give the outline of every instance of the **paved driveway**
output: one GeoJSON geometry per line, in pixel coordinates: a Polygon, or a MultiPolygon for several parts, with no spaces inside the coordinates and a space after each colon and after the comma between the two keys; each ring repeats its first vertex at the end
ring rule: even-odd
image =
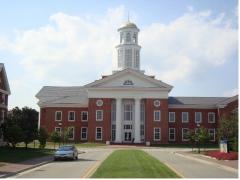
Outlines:
{"type": "Polygon", "coordinates": [[[156,149],[148,149],[144,148],[143,150],[158,159],[162,162],[165,163],[176,170],[182,175],[186,178],[237,178],[238,176],[237,172],[224,168],[223,167],[216,164],[206,163],[187,158],[174,153],[174,152],[179,149],[170,149],[166,150],[165,148],[161,149],[162,148],[156,149]]]}
{"type": "Polygon", "coordinates": [[[100,161],[104,160],[113,150],[111,149],[84,149],[85,153],[81,154],[79,154],[79,160],[75,161],[54,161],[48,164],[42,166],[19,174],[19,175],[15,176],[15,178],[79,178],[83,177],[91,171],[94,166],[98,165],[100,161]]]}

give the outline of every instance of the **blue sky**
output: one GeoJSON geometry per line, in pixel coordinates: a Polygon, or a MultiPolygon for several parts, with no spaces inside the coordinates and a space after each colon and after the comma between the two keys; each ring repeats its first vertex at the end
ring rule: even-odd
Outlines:
{"type": "Polygon", "coordinates": [[[236,94],[238,90],[238,61],[237,57],[238,49],[237,1],[233,0],[180,0],[165,1],[161,0],[151,1],[99,1],[53,0],[32,1],[28,0],[16,1],[1,1],[0,12],[0,60],[5,64],[12,93],[9,99],[10,108],[17,106],[28,106],[37,108],[35,95],[43,85],[57,85],[61,86],[68,85],[83,85],[99,78],[103,74],[110,74],[116,64],[116,53],[114,48],[118,43],[119,36],[116,30],[127,18],[128,11],[131,21],[135,22],[140,29],[139,42],[142,47],[141,54],[141,69],[145,70],[146,74],[155,75],[159,79],[174,86],[170,95],[177,96],[230,96],[236,94]]]}

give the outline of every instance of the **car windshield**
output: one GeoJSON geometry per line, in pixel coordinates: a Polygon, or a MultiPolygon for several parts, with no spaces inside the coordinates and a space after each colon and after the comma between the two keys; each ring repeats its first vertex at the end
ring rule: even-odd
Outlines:
{"type": "Polygon", "coordinates": [[[63,146],[58,149],[60,151],[66,151],[73,150],[73,146],[63,146]]]}

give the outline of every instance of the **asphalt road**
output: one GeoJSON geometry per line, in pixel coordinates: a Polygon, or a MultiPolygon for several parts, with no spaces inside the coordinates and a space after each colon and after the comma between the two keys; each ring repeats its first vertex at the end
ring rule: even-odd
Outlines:
{"type": "Polygon", "coordinates": [[[26,171],[12,178],[79,178],[83,177],[90,172],[93,167],[97,165],[101,161],[105,159],[108,155],[110,155],[113,150],[111,149],[84,149],[85,153],[81,154],[78,155],[79,159],[76,161],[54,161],[52,162],[34,169],[26,171]]]}
{"type": "Polygon", "coordinates": [[[206,163],[190,159],[180,156],[177,154],[175,154],[173,150],[168,151],[159,149],[144,149],[144,151],[148,152],[148,153],[161,161],[161,162],[165,163],[179,172],[179,174],[183,175],[183,177],[188,178],[237,178],[238,176],[237,172],[234,172],[222,167],[215,164],[206,163]]]}

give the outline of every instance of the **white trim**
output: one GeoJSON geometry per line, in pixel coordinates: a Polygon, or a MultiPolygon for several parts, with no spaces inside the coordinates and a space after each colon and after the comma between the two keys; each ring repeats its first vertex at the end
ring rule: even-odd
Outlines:
{"type": "Polygon", "coordinates": [[[195,109],[215,109],[218,107],[215,105],[195,105],[183,104],[179,105],[173,104],[171,104],[167,106],[169,107],[167,108],[172,109],[170,108],[179,109],[177,108],[183,109],[185,108],[190,109],[188,108],[195,109]]]}
{"type": "Polygon", "coordinates": [[[96,121],[103,121],[103,110],[96,110],[96,117],[96,121]],[[100,112],[101,112],[101,119],[97,119],[98,118],[97,113],[100,112]]]}
{"type": "Polygon", "coordinates": [[[176,121],[176,119],[175,112],[169,112],[169,117],[167,118],[169,118],[168,122],[171,123],[175,123],[176,121]],[[174,116],[174,118],[172,122],[170,116],[171,118],[171,114],[175,115],[174,116]]]}
{"type": "Polygon", "coordinates": [[[208,112],[208,123],[215,123],[216,121],[216,116],[215,112],[208,112]],[[214,117],[212,122],[211,122],[209,117],[212,113],[214,116],[212,117],[214,117]]]}
{"type": "Polygon", "coordinates": [[[86,103],[81,104],[69,103],[64,103],[66,104],[60,103],[54,103],[40,102],[40,101],[37,103],[40,108],[51,107],[57,107],[55,108],[64,107],[78,107],[87,108],[88,106],[88,102],[86,103]]]}
{"type": "Polygon", "coordinates": [[[159,127],[154,127],[154,133],[153,131],[154,141],[161,141],[161,128],[159,127]],[[155,133],[156,135],[155,130],[158,129],[159,129],[159,139],[155,139],[155,133]]]}
{"type": "Polygon", "coordinates": [[[75,134],[75,127],[73,126],[69,127],[68,126],[68,130],[71,128],[73,128],[73,138],[67,138],[70,140],[74,140],[75,134]]]}
{"type": "Polygon", "coordinates": [[[189,123],[189,112],[182,112],[182,123],[189,123]],[[187,113],[187,121],[184,121],[183,114],[186,113],[187,113]]]}
{"type": "Polygon", "coordinates": [[[198,123],[196,124],[201,123],[202,123],[202,112],[197,111],[196,113],[195,111],[195,123],[198,123]],[[198,122],[196,121],[197,117],[196,119],[197,116],[197,113],[200,113],[200,121],[198,122]]]}
{"type": "Polygon", "coordinates": [[[153,114],[154,118],[154,121],[158,121],[157,122],[161,121],[161,110],[154,110],[153,114]],[[156,117],[155,113],[159,113],[159,119],[156,119],[156,117]]]}
{"type": "Polygon", "coordinates": [[[96,127],[95,132],[95,140],[100,141],[102,140],[103,133],[102,130],[103,132],[102,128],[103,127],[96,127]],[[101,139],[97,139],[97,129],[100,128],[101,130],[101,139]]]}
{"type": "Polygon", "coordinates": [[[59,134],[61,137],[62,131],[62,127],[55,127],[55,131],[55,132],[59,132],[57,131],[56,130],[57,129],[59,128],[60,129],[59,133],[61,134],[59,134]]]}
{"type": "Polygon", "coordinates": [[[176,137],[176,129],[174,128],[169,128],[169,137],[169,141],[175,141],[176,137]],[[170,132],[170,130],[174,130],[174,139],[170,139],[170,134],[173,134],[171,133],[170,132]]]}
{"type": "Polygon", "coordinates": [[[68,121],[75,121],[75,111],[68,111],[68,121]],[[70,113],[74,113],[74,119],[72,120],[70,120],[70,113]]]}
{"type": "Polygon", "coordinates": [[[88,136],[88,127],[81,127],[81,140],[87,140],[88,136]],[[86,138],[82,138],[82,129],[85,128],[86,130],[86,138]]]}
{"type": "Polygon", "coordinates": [[[81,121],[83,122],[87,122],[88,120],[88,111],[81,111],[81,121]],[[83,120],[83,113],[87,113],[87,120],[83,120]]]}
{"type": "Polygon", "coordinates": [[[187,142],[185,141],[189,141],[189,139],[184,139],[183,132],[185,129],[187,129],[189,133],[189,128],[183,128],[182,129],[182,141],[187,142]]]}
{"type": "Polygon", "coordinates": [[[214,139],[212,141],[210,138],[210,141],[215,142],[216,138],[215,140],[216,136],[215,128],[210,128],[212,129],[208,129],[208,133],[210,137],[210,131],[213,130],[213,135],[214,139]]]}
{"type": "Polygon", "coordinates": [[[55,121],[62,121],[62,113],[63,115],[62,111],[55,111],[55,121]],[[60,120],[57,120],[57,113],[61,113],[61,117],[60,120]]]}

